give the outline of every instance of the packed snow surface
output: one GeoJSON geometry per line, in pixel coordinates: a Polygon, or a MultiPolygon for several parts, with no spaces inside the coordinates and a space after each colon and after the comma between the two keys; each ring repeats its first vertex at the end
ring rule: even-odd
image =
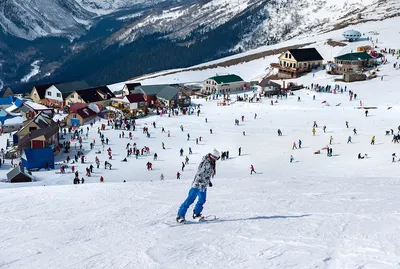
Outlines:
{"type": "MultiPolygon", "coordinates": [[[[261,103],[237,102],[229,106],[217,106],[217,101],[197,100],[202,105],[200,116],[154,116],[138,120],[133,140],[118,137],[121,132],[108,127],[104,133],[109,139],[113,151],[112,170],[105,170],[103,166],[107,154],[105,150],[98,154],[102,164],[99,170],[95,168],[92,177],[85,177],[85,185],[72,185],[73,174],[62,175],[44,171],[33,173],[39,181],[26,184],[2,184],[0,192],[0,245],[3,250],[0,255],[1,268],[175,268],[190,265],[197,268],[359,268],[397,268],[399,264],[399,213],[397,203],[400,191],[397,173],[399,163],[391,163],[391,153],[398,151],[398,144],[391,143],[392,136],[385,136],[385,130],[398,129],[399,95],[393,88],[400,75],[394,71],[388,78],[352,84],[347,88],[358,94],[357,100],[349,101],[348,93],[317,93],[307,90],[301,91],[271,106],[269,99],[263,99],[261,103]],[[203,214],[217,216],[219,220],[198,224],[176,225],[175,218],[178,207],[184,200],[201,158],[215,147],[221,151],[230,150],[230,159],[218,162],[214,186],[208,189],[208,198],[203,214]],[[120,161],[126,156],[125,145],[134,142],[140,147],[147,146],[151,148],[152,156],[129,157],[126,163],[120,161]],[[179,156],[179,149],[184,148],[186,157],[189,145],[194,151],[180,181],[174,178],[184,158],[179,156]],[[154,171],[146,171],[145,165],[156,151],[159,160],[153,162],[154,171]],[[329,136],[333,136],[333,157],[327,157],[324,148],[329,143],[329,136]],[[365,106],[374,106],[367,118],[359,105],[360,98],[365,106]],[[303,141],[302,149],[292,150],[292,142],[303,141]],[[148,126],[152,138],[146,138],[140,128],[148,126]],[[317,133],[313,137],[311,130],[314,119],[318,123],[317,133]],[[246,119],[235,127],[234,120],[243,115],[246,119]],[[252,163],[258,173],[250,176],[249,168],[252,163]],[[369,154],[367,159],[357,160],[358,153],[369,154]],[[160,131],[162,127],[171,132],[171,138],[160,131]],[[373,134],[377,137],[375,145],[369,145],[373,134]],[[195,138],[203,136],[199,146],[195,144],[195,138]],[[98,184],[100,175],[104,177],[106,183],[98,184]],[[293,164],[288,161],[291,154],[296,158],[293,164]],[[277,128],[282,130],[283,136],[277,137],[277,128]],[[345,143],[351,134],[354,143],[345,143]],[[322,125],[327,125],[327,133],[322,132],[322,125]],[[236,152],[242,146],[242,157],[236,152]],[[161,173],[166,177],[164,181],[159,180],[161,173]],[[150,126],[155,120],[157,128],[150,126]],[[313,153],[321,149],[320,156],[313,153]],[[161,142],[167,146],[162,151],[161,142]],[[182,123],[184,132],[178,128],[182,123]],[[349,120],[349,129],[344,125],[349,120]],[[355,127],[358,134],[352,135],[355,127]],[[192,137],[187,141],[188,132],[192,137]],[[322,104],[325,100],[331,105],[322,104]]],[[[81,173],[96,157],[95,151],[101,150],[96,123],[83,143],[88,163],[75,165],[81,173]],[[94,138],[96,142],[95,150],[89,152],[88,145],[94,138]]],[[[332,83],[321,70],[313,79],[311,75],[302,79],[320,83],[332,83]]],[[[2,165],[3,176],[10,164],[2,165]]]]}

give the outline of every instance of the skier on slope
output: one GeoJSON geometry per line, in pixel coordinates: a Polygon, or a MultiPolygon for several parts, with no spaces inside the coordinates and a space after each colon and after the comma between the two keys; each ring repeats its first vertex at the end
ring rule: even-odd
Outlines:
{"type": "Polygon", "coordinates": [[[293,142],[292,150],[297,149],[296,142],[293,142]]]}
{"type": "Polygon", "coordinates": [[[251,172],[250,170],[252,176],[253,173],[257,173],[256,172],[253,165],[251,165],[250,168],[251,172]]]}
{"type": "Polygon", "coordinates": [[[203,209],[203,206],[206,201],[207,187],[212,187],[211,178],[215,177],[216,169],[216,161],[220,158],[220,154],[215,148],[212,152],[203,157],[203,159],[199,165],[198,170],[192,183],[191,189],[189,191],[187,199],[183,203],[180,207],[176,219],[176,221],[180,223],[185,222],[185,216],[187,211],[191,204],[195,201],[196,197],[198,197],[198,200],[193,212],[193,219],[201,219],[201,213],[203,209]]]}

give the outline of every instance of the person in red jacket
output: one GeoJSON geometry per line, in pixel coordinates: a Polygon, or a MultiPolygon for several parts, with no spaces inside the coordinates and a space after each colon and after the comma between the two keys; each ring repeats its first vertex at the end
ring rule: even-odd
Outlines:
{"type": "Polygon", "coordinates": [[[100,179],[100,183],[103,183],[104,181],[104,179],[101,175],[100,179]]]}
{"type": "Polygon", "coordinates": [[[251,173],[252,176],[253,172],[256,173],[256,172],[253,165],[251,165],[250,167],[251,173]]]}

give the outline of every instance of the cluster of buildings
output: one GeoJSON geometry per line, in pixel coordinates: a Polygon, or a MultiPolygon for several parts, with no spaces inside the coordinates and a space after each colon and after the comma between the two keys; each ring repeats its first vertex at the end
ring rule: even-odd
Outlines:
{"type": "MultiPolygon", "coordinates": [[[[370,46],[359,46],[356,52],[352,52],[336,56],[332,61],[327,61],[327,73],[334,75],[343,75],[342,81],[349,82],[364,80],[375,77],[372,75],[366,76],[365,71],[372,71],[377,64],[377,58],[382,55],[377,54],[370,46]]],[[[279,63],[272,63],[270,68],[277,70],[277,79],[288,79],[297,78],[306,73],[312,72],[314,70],[324,67],[324,59],[315,48],[306,48],[302,49],[290,49],[286,51],[279,56],[279,63]]]]}

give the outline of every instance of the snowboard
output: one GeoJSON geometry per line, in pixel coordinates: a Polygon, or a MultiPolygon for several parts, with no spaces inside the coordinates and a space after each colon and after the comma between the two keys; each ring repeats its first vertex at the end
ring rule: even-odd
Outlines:
{"type": "Polygon", "coordinates": [[[200,218],[192,220],[186,220],[185,222],[177,223],[176,220],[174,224],[172,224],[165,222],[165,224],[171,227],[176,227],[184,225],[193,224],[198,224],[203,223],[210,222],[218,220],[217,216],[213,215],[206,215],[208,216],[203,216],[200,218]]]}

